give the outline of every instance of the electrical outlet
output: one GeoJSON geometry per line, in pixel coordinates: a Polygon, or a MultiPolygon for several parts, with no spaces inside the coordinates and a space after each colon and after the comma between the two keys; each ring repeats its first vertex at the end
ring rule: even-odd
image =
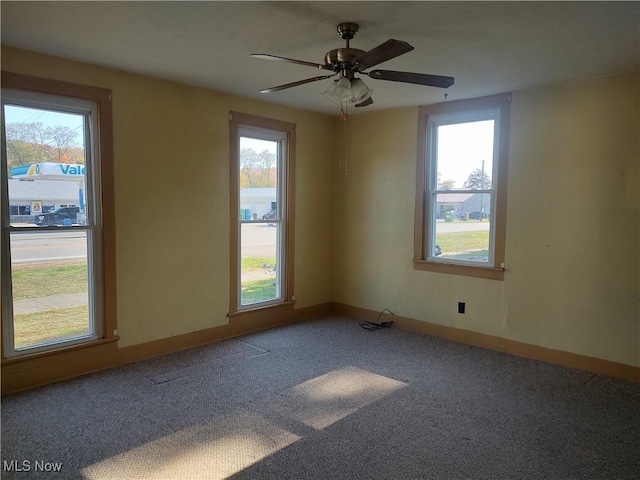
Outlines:
{"type": "Polygon", "coordinates": [[[466,306],[465,302],[458,302],[458,313],[461,314],[465,314],[465,306],[466,306]]]}

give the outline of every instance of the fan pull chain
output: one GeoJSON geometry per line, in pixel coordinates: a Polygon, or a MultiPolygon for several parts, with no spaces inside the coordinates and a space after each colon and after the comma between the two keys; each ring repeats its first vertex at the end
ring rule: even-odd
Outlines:
{"type": "Polygon", "coordinates": [[[347,116],[343,116],[340,121],[336,123],[337,130],[337,134],[339,149],[339,171],[345,176],[349,175],[348,174],[347,140],[348,130],[347,116]]]}

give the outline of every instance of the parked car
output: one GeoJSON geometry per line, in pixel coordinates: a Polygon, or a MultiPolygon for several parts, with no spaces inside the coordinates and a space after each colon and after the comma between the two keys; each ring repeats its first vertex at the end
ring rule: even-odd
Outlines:
{"type": "Polygon", "coordinates": [[[76,223],[77,223],[77,218],[79,211],[79,207],[60,207],[47,213],[40,214],[35,217],[35,223],[39,226],[70,225],[76,223]]]}
{"type": "Polygon", "coordinates": [[[484,219],[489,218],[489,215],[485,213],[484,214],[481,212],[477,211],[475,212],[470,212],[468,216],[469,219],[480,220],[484,219]]]}
{"type": "Polygon", "coordinates": [[[271,211],[263,215],[262,218],[264,220],[276,220],[277,218],[277,211],[275,210],[271,210],[271,211]]]}

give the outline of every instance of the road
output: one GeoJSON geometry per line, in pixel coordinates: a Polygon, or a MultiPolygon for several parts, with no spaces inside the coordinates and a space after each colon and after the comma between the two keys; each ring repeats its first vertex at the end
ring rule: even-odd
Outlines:
{"type": "Polygon", "coordinates": [[[266,224],[242,224],[242,241],[241,257],[276,257],[277,226],[269,226],[266,224]]]}
{"type": "MultiPolygon", "coordinates": [[[[85,231],[73,231],[49,232],[39,232],[35,235],[28,232],[15,232],[11,234],[11,251],[12,263],[36,263],[63,260],[82,259],[87,257],[86,236],[85,231]]],[[[242,238],[243,246],[241,256],[275,257],[276,248],[277,230],[276,226],[268,226],[264,224],[244,224],[242,231],[242,238]]]]}
{"type": "Polygon", "coordinates": [[[61,232],[44,232],[36,234],[31,234],[28,232],[15,232],[11,234],[11,255],[12,263],[34,263],[50,261],[76,259],[86,258],[87,254],[86,237],[85,231],[65,231],[61,232]]]}
{"type": "MultiPolygon", "coordinates": [[[[34,263],[59,260],[80,259],[86,258],[86,233],[82,231],[66,231],[62,232],[44,232],[33,235],[28,233],[16,232],[11,235],[11,247],[12,263],[34,263]]],[[[243,246],[241,254],[244,257],[256,256],[261,257],[275,257],[277,233],[277,227],[263,224],[244,224],[242,228],[242,242],[243,246]]],[[[437,233],[445,233],[489,230],[489,222],[474,222],[470,223],[456,222],[437,222],[437,233]]]]}
{"type": "Polygon", "coordinates": [[[482,231],[486,231],[490,230],[490,221],[474,222],[444,222],[438,221],[436,227],[437,233],[452,233],[459,232],[482,231]]]}

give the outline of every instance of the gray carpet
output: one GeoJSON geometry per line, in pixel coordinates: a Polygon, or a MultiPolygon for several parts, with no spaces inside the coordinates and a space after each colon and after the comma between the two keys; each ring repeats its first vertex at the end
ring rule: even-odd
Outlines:
{"type": "Polygon", "coordinates": [[[293,479],[640,479],[640,385],[463,345],[392,328],[370,332],[360,328],[356,320],[332,317],[299,323],[161,357],[2,398],[2,478],[127,479],[293,479]]]}

